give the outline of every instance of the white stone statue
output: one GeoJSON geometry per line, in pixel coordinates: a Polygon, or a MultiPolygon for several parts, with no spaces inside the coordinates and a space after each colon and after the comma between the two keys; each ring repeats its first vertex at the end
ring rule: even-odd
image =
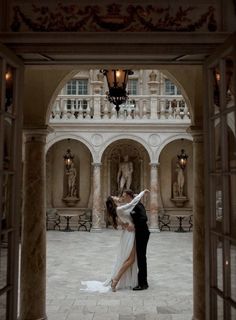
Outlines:
{"type": "Polygon", "coordinates": [[[177,174],[178,193],[178,196],[181,197],[183,197],[183,193],[184,181],[184,174],[183,170],[177,162],[176,168],[177,174]]]}
{"type": "Polygon", "coordinates": [[[76,197],[77,190],[76,187],[76,180],[77,172],[73,162],[72,162],[69,170],[66,171],[66,175],[68,176],[68,188],[67,197],[76,197]]]}
{"type": "Polygon", "coordinates": [[[124,161],[119,164],[119,168],[117,176],[117,178],[118,188],[121,194],[124,189],[130,189],[131,184],[132,182],[133,164],[130,160],[129,162],[129,156],[127,155],[124,156],[124,161]]]}

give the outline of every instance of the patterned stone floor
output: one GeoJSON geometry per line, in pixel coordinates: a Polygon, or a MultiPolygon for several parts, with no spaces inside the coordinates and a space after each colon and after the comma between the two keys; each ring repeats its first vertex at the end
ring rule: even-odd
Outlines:
{"type": "Polygon", "coordinates": [[[192,233],[187,233],[164,232],[151,234],[148,246],[148,272],[149,290],[135,292],[131,290],[121,290],[116,292],[100,293],[87,293],[80,290],[82,280],[106,280],[111,271],[120,237],[120,231],[108,229],[101,233],[48,231],[47,236],[47,314],[49,320],[192,320],[192,233]]]}

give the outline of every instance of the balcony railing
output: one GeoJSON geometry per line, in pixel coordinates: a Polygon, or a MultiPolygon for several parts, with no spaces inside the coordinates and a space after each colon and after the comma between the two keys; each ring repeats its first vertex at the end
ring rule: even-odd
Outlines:
{"type": "Polygon", "coordinates": [[[52,123],[91,121],[99,121],[108,119],[116,121],[123,120],[131,121],[148,120],[152,121],[159,120],[168,121],[170,120],[190,122],[190,117],[189,110],[182,96],[166,95],[144,96],[129,96],[129,102],[120,106],[119,112],[116,112],[114,105],[109,102],[106,98],[106,96],[96,95],[72,96],[74,95],[59,95],[56,100],[51,112],[50,121],[52,123]]]}

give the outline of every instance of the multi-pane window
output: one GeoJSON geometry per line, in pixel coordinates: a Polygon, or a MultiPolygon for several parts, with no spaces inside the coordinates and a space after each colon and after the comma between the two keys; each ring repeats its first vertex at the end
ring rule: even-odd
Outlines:
{"type": "MultiPolygon", "coordinates": [[[[73,79],[68,82],[67,81],[66,90],[67,95],[87,95],[88,93],[88,79],[73,79]]],[[[71,110],[72,109],[76,110],[81,109],[87,109],[87,101],[83,99],[75,98],[77,99],[68,99],[67,102],[67,110],[71,110]]]]}
{"type": "Polygon", "coordinates": [[[83,109],[87,109],[88,103],[88,101],[84,99],[80,100],[75,100],[67,99],[67,108],[68,110],[75,109],[73,110],[83,109]]]}
{"type": "Polygon", "coordinates": [[[20,219],[20,207],[21,169],[21,149],[22,145],[21,138],[21,110],[19,110],[19,89],[21,74],[21,66],[16,66],[17,62],[6,61],[6,53],[2,55],[2,48],[0,54],[0,74],[2,81],[0,90],[1,94],[0,109],[0,144],[1,148],[0,155],[0,223],[0,319],[5,320],[12,320],[17,318],[18,281],[19,241],[20,219]]]}
{"type": "Polygon", "coordinates": [[[137,95],[138,93],[138,79],[130,79],[128,82],[128,89],[127,87],[129,94],[130,95],[137,95]]]}
{"type": "Polygon", "coordinates": [[[176,87],[177,86],[168,79],[165,79],[165,94],[168,95],[181,95],[181,91],[180,89],[176,87]]]}
{"type": "Polygon", "coordinates": [[[69,81],[66,86],[66,91],[68,95],[87,95],[88,93],[88,79],[73,79],[69,81]]]}
{"type": "Polygon", "coordinates": [[[206,209],[207,214],[206,219],[207,230],[208,260],[210,261],[207,270],[207,296],[209,308],[209,320],[231,320],[235,319],[236,311],[236,230],[236,202],[235,198],[236,190],[236,139],[235,135],[236,129],[235,83],[235,50],[230,55],[228,50],[227,55],[216,60],[208,61],[209,65],[208,70],[208,107],[205,112],[207,119],[205,123],[207,132],[207,151],[206,159],[208,186],[207,208],[206,209]]]}
{"type": "Polygon", "coordinates": [[[68,82],[67,85],[67,94],[70,95],[76,95],[76,81],[78,80],[72,80],[68,82]]]}

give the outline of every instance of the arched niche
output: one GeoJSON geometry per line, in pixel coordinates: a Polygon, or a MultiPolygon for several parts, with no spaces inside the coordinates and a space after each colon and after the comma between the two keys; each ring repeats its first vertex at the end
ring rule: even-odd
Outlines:
{"type": "MultiPolygon", "coordinates": [[[[146,149],[139,143],[133,140],[129,139],[122,139],[112,143],[107,147],[103,153],[102,158],[102,186],[104,203],[108,195],[119,195],[119,189],[117,181],[117,176],[119,168],[119,164],[123,161],[125,156],[128,156],[128,161],[132,162],[133,167],[132,180],[130,188],[136,193],[150,186],[150,158],[146,149]]],[[[147,199],[144,205],[148,207],[148,201],[147,199]]],[[[104,216],[106,222],[106,213],[104,216]]]]}
{"type": "Polygon", "coordinates": [[[91,154],[89,150],[84,144],[77,140],[73,139],[64,139],[52,145],[48,150],[46,156],[46,175],[47,197],[47,207],[52,208],[60,208],[68,206],[63,200],[66,196],[67,192],[67,188],[68,178],[65,172],[64,156],[67,150],[70,149],[75,158],[73,160],[76,171],[76,180],[75,184],[76,190],[76,196],[79,200],[72,206],[79,208],[84,208],[91,207],[91,165],[92,159],[91,154]]]}
{"type": "Polygon", "coordinates": [[[177,155],[180,154],[181,149],[184,149],[185,153],[188,155],[188,159],[186,167],[184,171],[185,184],[184,187],[184,194],[187,196],[188,200],[184,205],[185,208],[192,208],[193,202],[192,203],[193,195],[193,188],[192,190],[193,182],[193,158],[192,141],[185,139],[178,139],[172,141],[166,145],[162,150],[159,159],[160,191],[164,209],[167,213],[169,209],[177,207],[175,203],[170,199],[173,199],[173,185],[177,180],[177,170],[176,172],[177,155]]]}

